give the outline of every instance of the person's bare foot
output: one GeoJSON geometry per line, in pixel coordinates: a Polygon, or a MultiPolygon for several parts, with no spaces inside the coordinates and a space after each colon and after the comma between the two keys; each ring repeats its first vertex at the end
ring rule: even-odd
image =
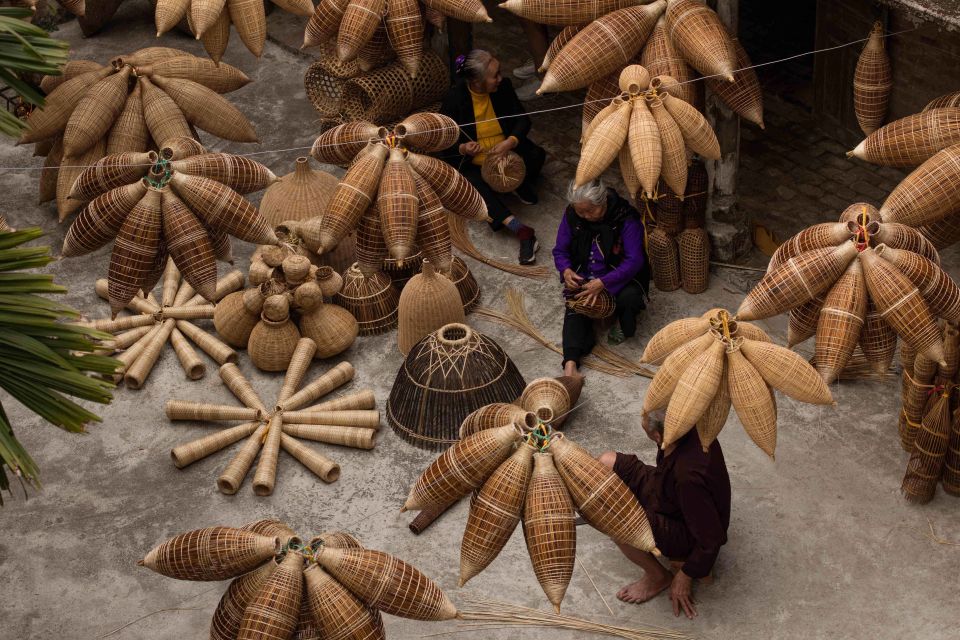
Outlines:
{"type": "Polygon", "coordinates": [[[671,586],[672,578],[670,573],[665,571],[664,573],[659,575],[647,573],[642,579],[624,586],[616,595],[618,599],[624,602],[634,604],[639,604],[648,601],[671,586]]]}
{"type": "Polygon", "coordinates": [[[564,365],[564,375],[569,376],[580,376],[576,363],[572,360],[568,360],[564,365]]]}

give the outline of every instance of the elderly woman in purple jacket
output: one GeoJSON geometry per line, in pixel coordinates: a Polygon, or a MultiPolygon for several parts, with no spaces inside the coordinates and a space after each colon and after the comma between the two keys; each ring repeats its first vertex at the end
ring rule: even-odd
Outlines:
{"type": "MultiPolygon", "coordinates": [[[[636,333],[636,317],[645,307],[650,272],[644,249],[644,230],[638,212],[612,188],[606,188],[600,179],[578,187],[571,183],[567,195],[569,203],[560,222],[553,254],[556,268],[565,286],[564,296],[593,297],[605,290],[616,299],[616,315],[619,325],[610,329],[608,342],[617,344],[636,333]]],[[[564,316],[563,337],[563,366],[565,375],[574,375],[578,371],[581,358],[591,351],[595,343],[592,320],[568,308],[564,316]]]]}

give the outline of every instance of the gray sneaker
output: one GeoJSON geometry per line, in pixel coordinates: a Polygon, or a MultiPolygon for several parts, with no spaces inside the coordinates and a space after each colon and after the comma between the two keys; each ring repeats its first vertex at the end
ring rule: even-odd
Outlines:
{"type": "Polygon", "coordinates": [[[536,75],[537,70],[533,60],[530,59],[522,65],[516,68],[512,72],[513,76],[521,80],[526,80],[536,75]]]}
{"type": "Polygon", "coordinates": [[[533,76],[516,90],[516,94],[519,100],[525,102],[539,98],[536,92],[540,89],[543,80],[538,76],[533,76]]]}

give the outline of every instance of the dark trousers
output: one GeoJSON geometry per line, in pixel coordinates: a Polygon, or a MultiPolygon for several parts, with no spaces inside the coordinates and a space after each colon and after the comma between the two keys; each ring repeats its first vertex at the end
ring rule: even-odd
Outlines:
{"type": "MultiPolygon", "coordinates": [[[[464,158],[461,163],[460,170],[466,179],[477,189],[488,208],[488,213],[492,220],[490,226],[495,232],[503,228],[503,220],[513,215],[509,208],[503,201],[501,194],[493,190],[483,179],[481,173],[481,167],[472,163],[470,158],[464,158]]],[[[542,171],[546,156],[545,150],[532,142],[528,139],[524,139],[514,150],[524,161],[526,171],[524,181],[521,185],[532,187],[542,171]]]]}
{"type": "MultiPolygon", "coordinates": [[[[573,360],[579,368],[582,357],[590,353],[595,344],[595,334],[593,326],[593,320],[570,309],[566,309],[562,335],[563,363],[573,360]]],[[[637,324],[637,316],[645,307],[645,298],[642,286],[632,281],[616,297],[616,305],[615,312],[625,337],[635,336],[637,324]]]]}

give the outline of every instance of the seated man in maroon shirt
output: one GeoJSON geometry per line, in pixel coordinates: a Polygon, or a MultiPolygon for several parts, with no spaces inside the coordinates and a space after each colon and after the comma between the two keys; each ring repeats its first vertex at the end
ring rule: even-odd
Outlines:
{"type": "MultiPolygon", "coordinates": [[[[608,451],[599,456],[600,461],[613,469],[632,491],[647,514],[658,550],[669,559],[686,559],[674,576],[653,554],[625,545],[619,545],[625,555],[644,570],[643,578],[624,587],[616,595],[620,600],[630,603],[641,603],[651,599],[669,587],[675,616],[682,610],[690,619],[697,615],[692,596],[692,581],[709,575],[722,545],[726,543],[730,514],[731,488],[720,444],[715,440],[705,454],[695,428],[677,442],[657,452],[656,466],[645,465],[634,455],[608,451]]],[[[654,412],[643,416],[642,424],[647,436],[659,446],[662,440],[663,426],[663,412],[654,412]]]]}

